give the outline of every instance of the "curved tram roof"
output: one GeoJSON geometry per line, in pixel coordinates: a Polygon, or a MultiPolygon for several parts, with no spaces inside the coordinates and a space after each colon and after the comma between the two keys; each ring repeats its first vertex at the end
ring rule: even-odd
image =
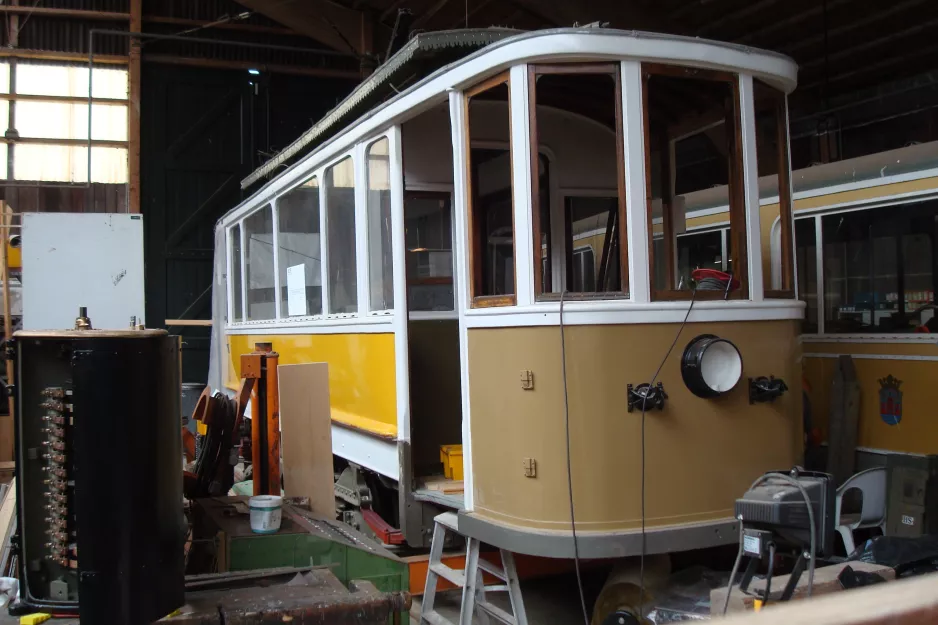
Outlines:
{"type": "MultiPolygon", "coordinates": [[[[451,89],[460,89],[514,65],[545,60],[560,61],[630,59],[750,73],[789,93],[795,89],[797,78],[797,64],[790,58],[782,54],[741,45],[696,38],[636,31],[584,27],[543,30],[524,33],[498,28],[419,33],[323,118],[286,148],[242,181],[241,188],[247,188],[292,163],[278,178],[288,178],[305,161],[323,152],[326,158],[335,148],[360,140],[359,134],[369,134],[408,113],[435,102],[451,89]],[[400,86],[409,82],[413,83],[402,91],[400,86]]],[[[273,181],[269,181],[226,216],[268,194],[273,181]]]]}

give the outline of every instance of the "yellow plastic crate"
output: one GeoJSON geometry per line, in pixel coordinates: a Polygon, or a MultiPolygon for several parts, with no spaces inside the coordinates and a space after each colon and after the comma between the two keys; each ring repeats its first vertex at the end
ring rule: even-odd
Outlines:
{"type": "Polygon", "coordinates": [[[460,481],[463,480],[463,451],[461,443],[460,445],[442,445],[440,448],[440,458],[444,468],[444,474],[446,478],[460,481]]]}

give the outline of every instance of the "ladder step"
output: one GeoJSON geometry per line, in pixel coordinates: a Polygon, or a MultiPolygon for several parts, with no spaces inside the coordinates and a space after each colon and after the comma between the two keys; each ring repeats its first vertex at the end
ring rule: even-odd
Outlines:
{"type": "Polygon", "coordinates": [[[478,561],[478,567],[488,573],[507,583],[508,582],[507,575],[501,568],[485,560],[480,557],[478,561]]]}
{"type": "Polygon", "coordinates": [[[464,571],[453,569],[441,563],[434,563],[429,565],[429,571],[445,579],[458,587],[463,588],[466,584],[466,577],[464,571]]]}
{"type": "Polygon", "coordinates": [[[513,615],[486,601],[481,601],[476,603],[476,607],[481,609],[493,617],[509,625],[517,625],[517,621],[513,615]]]}
{"type": "Polygon", "coordinates": [[[434,610],[425,614],[421,614],[421,625],[425,622],[431,625],[454,625],[453,623],[444,617],[434,610]]]}

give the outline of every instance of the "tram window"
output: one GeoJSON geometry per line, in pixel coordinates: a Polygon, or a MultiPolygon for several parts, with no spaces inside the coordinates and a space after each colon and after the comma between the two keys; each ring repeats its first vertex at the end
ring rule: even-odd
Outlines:
{"type": "Polygon", "coordinates": [[[537,154],[537,170],[532,169],[532,187],[539,190],[532,198],[532,227],[535,245],[535,293],[539,299],[548,299],[563,291],[574,296],[578,294],[622,294],[628,291],[627,253],[627,234],[625,228],[625,205],[623,141],[621,121],[621,94],[618,65],[612,64],[529,65],[529,88],[535,104],[530,112],[531,154],[537,154]],[[562,186],[576,179],[576,186],[609,191],[606,197],[567,197],[564,202],[551,202],[549,180],[556,177],[562,186]],[[581,268],[575,257],[577,246],[588,237],[594,260],[589,280],[579,274],[581,268]],[[589,162],[569,159],[573,142],[589,142],[589,162]],[[548,150],[557,155],[557,162],[549,163],[543,154],[548,150]],[[552,248],[554,242],[563,241],[563,249],[556,253],[552,248]]]}
{"type": "Polygon", "coordinates": [[[454,311],[452,229],[452,213],[449,193],[427,192],[412,192],[407,193],[405,200],[405,237],[407,256],[408,309],[412,311],[454,311]]]}
{"type": "Polygon", "coordinates": [[[887,333],[938,332],[934,297],[937,259],[934,244],[938,231],[938,200],[911,204],[888,206],[859,211],[827,215],[822,218],[822,234],[824,245],[825,331],[836,333],[864,332],[887,333]]]}
{"type": "Polygon", "coordinates": [[[245,259],[245,270],[247,285],[247,320],[251,321],[275,319],[275,304],[273,234],[272,208],[268,205],[244,219],[246,248],[245,259]]]}
{"type": "Polygon", "coordinates": [[[777,220],[780,224],[780,263],[773,267],[771,254],[763,254],[763,276],[766,297],[780,297],[789,298],[794,296],[792,245],[792,216],[789,171],[786,98],[784,92],[773,88],[757,79],[753,79],[754,88],[757,164],[760,181],[766,177],[774,177],[774,184],[760,185],[760,198],[773,192],[778,193],[779,204],[760,207],[763,250],[769,249],[773,226],[777,220]]]}
{"type": "Polygon", "coordinates": [[[370,310],[375,311],[391,310],[394,306],[393,289],[393,262],[391,238],[391,208],[390,183],[389,142],[386,137],[372,143],[367,150],[368,189],[367,193],[368,245],[370,292],[370,310]]]}
{"type": "MultiPolygon", "coordinates": [[[[745,271],[745,205],[743,194],[739,118],[738,78],[735,74],[659,65],[644,65],[643,69],[646,135],[647,183],[649,191],[649,227],[661,233],[661,244],[652,248],[653,297],[659,298],[688,298],[693,287],[692,276],[681,273],[694,270],[690,265],[682,269],[678,256],[678,237],[687,231],[687,210],[729,206],[728,254],[727,271],[735,272],[742,288],[730,293],[728,297],[748,297],[745,271]]],[[[713,297],[724,297],[721,292],[713,297]]]]}
{"type": "Polygon", "coordinates": [[[816,226],[814,216],[795,220],[795,234],[797,269],[799,298],[806,303],[806,311],[805,318],[802,324],[802,333],[818,333],[817,271],[816,240],[816,226]]]}
{"type": "Polygon", "coordinates": [[[355,217],[355,187],[353,161],[351,157],[347,157],[325,170],[324,187],[327,216],[327,229],[329,314],[355,313],[358,311],[355,217]]]}
{"type": "Polygon", "coordinates": [[[471,240],[471,290],[474,306],[510,305],[515,303],[515,252],[509,110],[509,76],[505,73],[467,91],[469,155],[470,206],[469,217],[471,240]]]}
{"type": "MultiPolygon", "coordinates": [[[[618,197],[567,196],[564,201],[565,217],[565,244],[566,250],[564,258],[566,269],[565,277],[566,289],[571,293],[602,293],[621,285],[619,245],[616,227],[618,220],[618,197]],[[588,273],[582,257],[578,263],[577,252],[585,247],[590,250],[588,273]]],[[[550,266],[546,257],[541,266],[549,273],[550,266]]]]}
{"type": "Polygon", "coordinates": [[[230,292],[233,299],[231,322],[238,322],[243,321],[242,285],[241,230],[240,225],[235,225],[229,230],[231,257],[230,261],[232,269],[231,274],[230,292]]]}
{"type": "Polygon", "coordinates": [[[289,317],[319,315],[322,311],[320,219],[320,196],[318,179],[314,177],[280,197],[277,203],[278,219],[278,257],[280,281],[281,317],[289,317]]]}
{"type": "Polygon", "coordinates": [[[689,233],[677,236],[677,250],[678,272],[680,276],[689,276],[694,269],[709,269],[722,271],[726,269],[724,260],[723,247],[723,234],[721,230],[695,233],[689,233]]]}

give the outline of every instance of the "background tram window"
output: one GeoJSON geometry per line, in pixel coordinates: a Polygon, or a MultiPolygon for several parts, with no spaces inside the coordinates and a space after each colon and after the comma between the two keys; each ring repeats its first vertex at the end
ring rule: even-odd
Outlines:
{"type": "Polygon", "coordinates": [[[699,268],[724,271],[724,259],[722,247],[722,230],[685,234],[677,237],[678,274],[682,276],[689,276],[692,271],[699,268]]]}
{"type": "Polygon", "coordinates": [[[231,257],[230,261],[231,265],[231,285],[230,290],[233,301],[232,311],[233,317],[230,322],[243,322],[242,282],[241,235],[241,229],[240,225],[235,225],[229,230],[231,257]]]}
{"type": "Polygon", "coordinates": [[[452,231],[452,213],[449,193],[422,192],[409,192],[405,198],[406,262],[408,293],[408,307],[410,311],[454,311],[452,231]]]}
{"type": "Polygon", "coordinates": [[[336,314],[358,312],[355,219],[355,187],[353,161],[350,156],[325,170],[324,187],[327,216],[329,313],[336,314]]]}
{"type": "Polygon", "coordinates": [[[533,65],[530,69],[535,106],[531,121],[539,162],[536,185],[538,192],[534,199],[536,214],[535,227],[536,247],[539,251],[540,280],[536,285],[536,294],[558,294],[562,291],[572,294],[627,293],[627,277],[622,272],[622,260],[625,255],[627,238],[624,227],[620,227],[620,218],[625,212],[618,66],[603,64],[573,65],[533,65]],[[568,197],[552,212],[549,179],[555,178],[562,184],[577,172],[571,170],[584,164],[565,162],[562,156],[570,143],[581,139],[565,129],[572,121],[603,129],[590,138],[589,188],[609,192],[607,197],[568,197]],[[582,246],[588,246],[592,264],[586,272],[582,246]],[[542,152],[548,150],[558,155],[558,163],[548,163],[542,152]],[[563,241],[563,250],[556,252],[552,250],[552,241],[563,241]]]}
{"type": "Polygon", "coordinates": [[[322,313],[320,213],[320,196],[318,179],[314,177],[280,197],[277,203],[278,213],[278,245],[281,300],[281,314],[282,318],[318,315],[322,313]],[[291,299],[289,295],[290,280],[294,287],[302,286],[306,296],[302,298],[295,294],[291,299]]]}
{"type": "Polygon", "coordinates": [[[934,298],[936,274],[935,238],[938,233],[938,200],[920,203],[889,206],[823,216],[822,224],[824,246],[825,332],[868,332],[881,333],[938,332],[934,298]]]}
{"type": "Polygon", "coordinates": [[[393,261],[392,252],[389,142],[386,137],[372,143],[367,149],[368,188],[367,192],[368,246],[370,293],[370,310],[375,311],[391,310],[394,306],[393,287],[393,261]]]}
{"type": "Polygon", "coordinates": [[[795,233],[798,293],[798,297],[806,303],[805,318],[802,323],[802,334],[817,333],[818,329],[817,272],[816,239],[815,217],[808,217],[795,220],[795,233]]]}
{"type": "MultiPolygon", "coordinates": [[[[470,150],[469,175],[471,184],[472,274],[472,294],[474,298],[492,296],[515,296],[515,246],[513,220],[513,198],[510,141],[509,108],[492,103],[509,103],[509,87],[506,74],[505,81],[468,97],[468,118],[470,150]],[[491,124],[491,117],[484,112],[501,109],[503,118],[491,124]],[[507,147],[480,147],[480,142],[493,146],[502,145],[507,147]]],[[[497,301],[498,304],[512,303],[497,301]]]]}
{"type": "Polygon", "coordinates": [[[646,147],[650,164],[651,226],[662,242],[653,247],[652,271],[654,291],[690,291],[692,263],[681,266],[678,237],[687,231],[687,212],[729,206],[728,256],[727,271],[745,266],[744,258],[745,250],[745,208],[741,194],[741,157],[738,146],[738,99],[735,75],[672,67],[646,66],[644,70],[647,125],[646,147]]]}
{"type": "Polygon", "coordinates": [[[247,321],[274,319],[275,314],[274,256],[273,245],[273,222],[271,206],[268,205],[244,219],[246,248],[245,259],[245,271],[247,283],[247,321]]]}
{"type": "Polygon", "coordinates": [[[591,293],[615,290],[621,283],[620,266],[616,230],[618,206],[617,197],[591,197],[567,196],[564,203],[566,224],[565,228],[566,260],[565,265],[567,290],[572,293],[591,293]]]}

